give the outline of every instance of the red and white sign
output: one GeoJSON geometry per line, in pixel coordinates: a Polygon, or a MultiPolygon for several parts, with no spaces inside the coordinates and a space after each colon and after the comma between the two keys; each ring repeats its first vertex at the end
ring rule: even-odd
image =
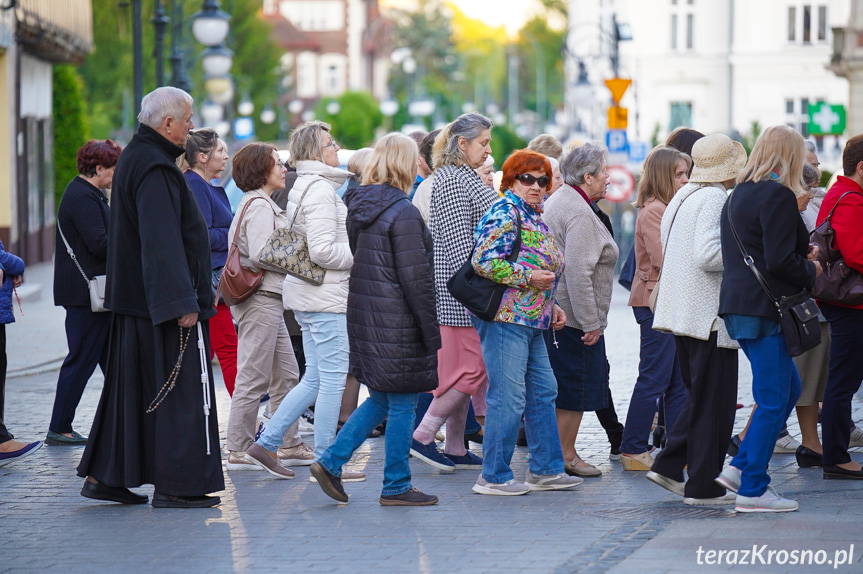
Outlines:
{"type": "Polygon", "coordinates": [[[608,166],[607,169],[609,175],[610,181],[605,199],[610,202],[619,203],[624,202],[630,199],[635,191],[636,183],[634,176],[625,166],[608,166]]]}

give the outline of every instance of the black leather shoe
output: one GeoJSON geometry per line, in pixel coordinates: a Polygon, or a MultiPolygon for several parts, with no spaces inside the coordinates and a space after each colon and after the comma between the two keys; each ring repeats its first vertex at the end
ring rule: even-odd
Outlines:
{"type": "Polygon", "coordinates": [[[482,444],[483,442],[483,436],[482,432],[478,432],[466,435],[465,434],[464,440],[465,448],[468,449],[470,448],[468,443],[471,442],[482,444]]]}
{"type": "Polygon", "coordinates": [[[87,444],[87,438],[74,431],[71,431],[72,437],[67,437],[59,433],[52,431],[48,431],[45,441],[45,444],[51,446],[79,446],[87,444]]]}
{"type": "Polygon", "coordinates": [[[205,508],[214,506],[220,503],[220,497],[203,495],[195,496],[182,496],[166,495],[158,492],[154,492],[152,503],[153,508],[205,508]]]}
{"type": "Polygon", "coordinates": [[[863,480],[863,470],[854,471],[843,468],[836,465],[823,465],[823,479],[836,479],[859,480],[863,480]]]}
{"type": "Polygon", "coordinates": [[[727,450],[727,454],[733,458],[738,454],[741,441],[740,436],[736,434],[731,437],[727,450]]]}
{"type": "Polygon", "coordinates": [[[808,448],[801,445],[797,449],[795,454],[798,466],[804,468],[818,467],[822,466],[822,456],[816,452],[808,448]]]}
{"type": "Polygon", "coordinates": [[[81,491],[82,496],[93,499],[115,502],[123,504],[143,504],[149,501],[147,495],[140,495],[133,492],[126,488],[110,486],[100,483],[93,483],[86,480],[81,491]]]}

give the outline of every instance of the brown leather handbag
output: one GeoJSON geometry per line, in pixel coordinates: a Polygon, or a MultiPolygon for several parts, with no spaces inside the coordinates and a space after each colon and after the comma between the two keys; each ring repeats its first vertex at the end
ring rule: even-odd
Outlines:
{"type": "Polygon", "coordinates": [[[817,259],[822,267],[822,274],[816,278],[813,295],[817,300],[844,305],[863,305],[863,275],[846,264],[842,255],[838,249],[834,248],[835,234],[831,221],[834,212],[843,198],[851,193],[863,196],[860,192],[848,191],[839,198],[827,217],[810,235],[811,242],[819,247],[819,253],[817,259]]]}
{"type": "MultiPolygon", "coordinates": [[[[254,271],[240,264],[240,253],[237,244],[237,240],[241,225],[247,209],[255,199],[265,199],[261,197],[252,197],[244,206],[240,214],[225,265],[222,271],[218,289],[226,305],[233,306],[243,302],[256,292],[262,283],[263,275],[263,270],[254,271]]],[[[218,301],[218,293],[215,301],[218,301]]]]}

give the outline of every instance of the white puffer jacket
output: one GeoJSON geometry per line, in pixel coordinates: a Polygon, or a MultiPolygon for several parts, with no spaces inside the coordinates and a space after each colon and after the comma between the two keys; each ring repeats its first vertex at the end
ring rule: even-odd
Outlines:
{"type": "Polygon", "coordinates": [[[293,226],[293,230],[306,236],[311,260],[327,270],[322,285],[316,286],[290,275],[285,276],[282,293],[284,308],[306,312],[346,313],[350,269],[354,259],[349,247],[346,229],[347,207],[335,192],[351,174],[344,170],[331,167],[319,161],[300,161],[297,165],[297,178],[289,194],[286,212],[289,224],[293,217],[304,191],[310,185],[302,201],[293,226]]]}

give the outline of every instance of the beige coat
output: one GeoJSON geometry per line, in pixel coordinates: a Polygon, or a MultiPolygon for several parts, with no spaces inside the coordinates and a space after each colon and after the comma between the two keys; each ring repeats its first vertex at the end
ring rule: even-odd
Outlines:
{"type": "Polygon", "coordinates": [[[660,235],[660,227],[666,208],[666,204],[652,197],[641,207],[636,221],[634,246],[636,267],[629,300],[629,306],[636,307],[647,307],[649,297],[659,277],[663,262],[663,250],[660,235]]]}
{"type": "Polygon", "coordinates": [[[245,205],[255,197],[264,198],[252,201],[245,213],[237,239],[241,265],[257,271],[263,269],[263,277],[260,289],[266,291],[281,294],[285,273],[278,269],[262,263],[259,259],[261,252],[270,236],[276,228],[286,227],[288,223],[285,211],[278,206],[270,197],[260,190],[254,190],[244,194],[231,225],[228,236],[229,240],[233,239],[239,217],[245,205]]]}
{"type": "Polygon", "coordinates": [[[558,303],[567,316],[566,325],[587,332],[606,328],[608,311],[610,306],[614,277],[614,269],[619,256],[619,249],[608,230],[579,192],[568,185],[564,185],[545,201],[543,218],[552,232],[565,257],[565,268],[556,293],[558,303]]]}

